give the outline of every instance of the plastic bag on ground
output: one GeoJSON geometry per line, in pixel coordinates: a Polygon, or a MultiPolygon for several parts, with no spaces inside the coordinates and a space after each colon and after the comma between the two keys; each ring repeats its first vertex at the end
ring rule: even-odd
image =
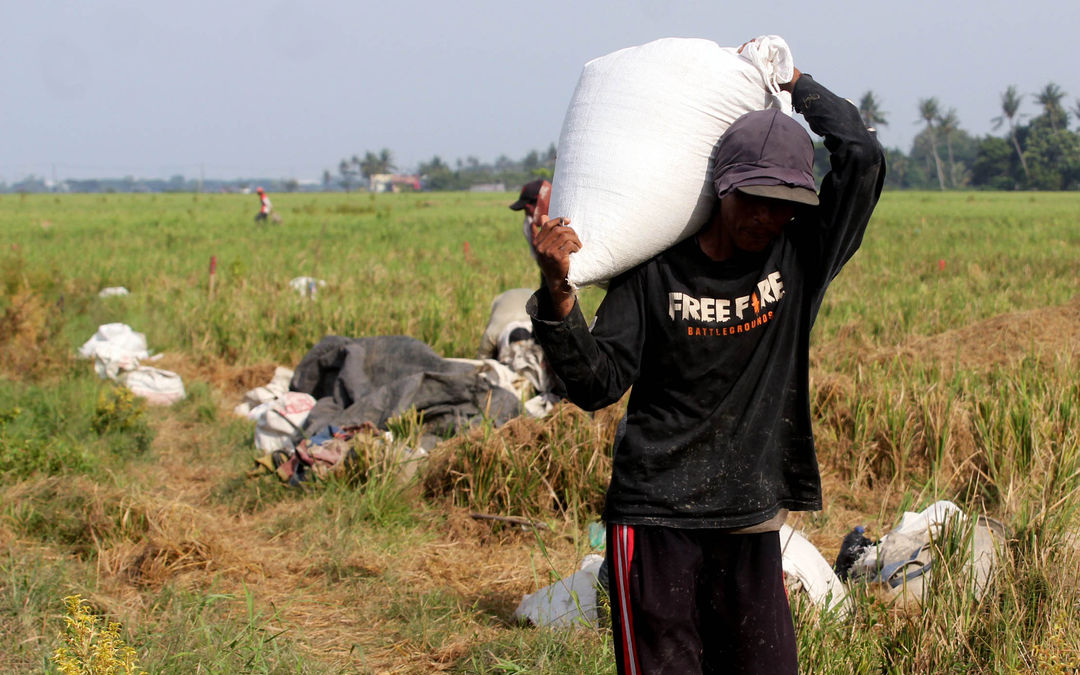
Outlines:
{"type": "Polygon", "coordinates": [[[111,323],[99,326],[97,332],[77,350],[81,357],[94,359],[95,371],[102,378],[117,381],[139,396],[156,405],[169,405],[184,398],[186,394],[181,377],[177,373],[147,366],[140,366],[140,360],[158,360],[162,355],[150,357],[145,336],[123,323],[111,323]]]}
{"type": "Polygon", "coordinates": [[[307,276],[301,276],[290,280],[289,285],[303,297],[309,298],[313,298],[317,295],[318,289],[326,286],[327,281],[307,276]]]}
{"type": "Polygon", "coordinates": [[[493,299],[487,324],[481,338],[478,354],[479,359],[493,358],[497,356],[498,341],[506,326],[515,322],[527,322],[531,327],[531,320],[525,309],[526,303],[533,293],[535,289],[517,288],[502,292],[493,299]]]}
{"type": "Polygon", "coordinates": [[[602,555],[590,554],[583,559],[579,571],[531,594],[524,596],[514,613],[515,619],[538,626],[568,627],[578,625],[595,625],[597,618],[597,575],[603,560],[602,555]]]}
{"type": "Polygon", "coordinates": [[[969,519],[957,505],[948,501],[937,501],[919,513],[905,512],[897,526],[856,560],[850,571],[850,579],[882,585],[890,598],[903,604],[919,604],[924,601],[935,566],[943,562],[937,559],[943,549],[939,543],[946,527],[966,526],[965,539],[962,543],[965,559],[962,567],[976,598],[981,598],[993,577],[999,553],[1005,538],[1005,527],[994,519],[980,515],[973,524],[967,525],[969,519]]]}
{"type": "Polygon", "coordinates": [[[780,540],[782,555],[782,565],[789,592],[793,589],[805,592],[811,601],[817,605],[837,612],[840,617],[846,617],[851,609],[851,603],[845,587],[816,547],[799,533],[785,523],[780,529],[780,540]]]}
{"type": "Polygon", "coordinates": [[[263,403],[274,400],[283,396],[289,391],[289,383],[293,375],[293,370],[282,367],[277,367],[274,372],[274,376],[269,383],[246,392],[241,403],[234,408],[234,413],[246,418],[252,410],[263,403]]]}

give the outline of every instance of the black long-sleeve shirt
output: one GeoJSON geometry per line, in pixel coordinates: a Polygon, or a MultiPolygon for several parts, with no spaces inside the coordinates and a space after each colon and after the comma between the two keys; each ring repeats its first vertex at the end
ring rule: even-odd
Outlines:
{"type": "Polygon", "coordinates": [[[810,332],[828,285],[859,246],[884,181],[884,154],[876,140],[865,128],[856,108],[804,74],[794,86],[793,104],[831,152],[831,169],[821,184],[818,206],[801,209],[783,233],[762,253],[739,252],[727,261],[711,260],[692,237],[611,281],[590,333],[578,306],[562,321],[551,321],[550,297],[543,287],[528,302],[536,336],[574,404],[593,410],[615,402],[632,386],[623,434],[617,442],[604,516],[610,522],[692,528],[739,528],[774,518],[779,510],[820,510],[821,488],[811,427],[808,380],[810,332]]]}

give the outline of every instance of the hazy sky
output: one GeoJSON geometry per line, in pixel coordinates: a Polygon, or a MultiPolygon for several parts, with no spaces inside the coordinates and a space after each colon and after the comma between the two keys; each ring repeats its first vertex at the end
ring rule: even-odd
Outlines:
{"type": "Polygon", "coordinates": [[[285,2],[67,0],[1,1],[0,10],[0,180],[11,182],[31,173],[58,179],[112,176],[296,177],[317,179],[343,157],[388,147],[403,170],[438,155],[449,163],[473,154],[487,163],[501,154],[516,158],[556,141],[570,94],[585,61],[620,48],[670,36],[704,37],[731,47],[759,34],[779,34],[789,42],[797,65],[840,94],[855,100],[869,88],[877,94],[890,123],[879,131],[883,144],[907,149],[918,130],[917,99],[936,95],[944,108],[956,107],[962,127],[974,134],[991,133],[1002,91],[1012,83],[1025,95],[1023,112],[1037,113],[1033,94],[1051,80],[1063,88],[1070,110],[1080,96],[1076,34],[1080,24],[1078,0],[853,2],[833,0],[800,3],[764,0],[480,2],[324,1],[285,2]]]}

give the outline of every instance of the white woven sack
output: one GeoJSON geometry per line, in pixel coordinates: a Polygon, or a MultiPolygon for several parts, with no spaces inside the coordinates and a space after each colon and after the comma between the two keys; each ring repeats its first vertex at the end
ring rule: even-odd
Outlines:
{"type": "Polygon", "coordinates": [[[798,579],[811,601],[817,605],[837,612],[839,617],[846,617],[851,609],[851,602],[848,598],[846,589],[824,557],[812,543],[785,523],[781,526],[780,535],[782,554],[782,568],[785,574],[791,575],[798,579]]]}
{"type": "Polygon", "coordinates": [[[549,214],[568,218],[583,244],[582,249],[571,256],[569,282],[576,287],[605,281],[655,255],[695,232],[708,218],[714,202],[710,162],[717,140],[734,120],[748,112],[777,106],[790,115],[790,95],[779,90],[778,83],[790,81],[794,64],[787,44],[778,36],[763,36],[748,44],[743,53],[700,38],[667,38],[615,52],[586,63],[569,106],[560,135],[549,214]]]}
{"type": "Polygon", "coordinates": [[[122,323],[110,323],[99,326],[95,334],[80,347],[78,351],[79,355],[84,358],[93,358],[99,354],[106,354],[111,358],[118,359],[126,357],[136,361],[147,358],[149,354],[145,335],[135,331],[129,326],[122,323]]]}
{"type": "Polygon", "coordinates": [[[156,405],[169,405],[185,398],[186,394],[181,376],[173,372],[145,366],[141,366],[124,375],[122,380],[126,387],[136,395],[145,399],[150,403],[156,405]]]}

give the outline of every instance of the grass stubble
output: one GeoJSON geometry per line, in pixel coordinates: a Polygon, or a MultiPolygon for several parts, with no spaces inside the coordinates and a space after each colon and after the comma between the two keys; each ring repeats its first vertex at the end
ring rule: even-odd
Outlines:
{"type": "MultiPolygon", "coordinates": [[[[269,476],[248,478],[251,427],[230,412],[244,390],[267,382],[275,364],[291,366],[323,335],[411,334],[448,356],[471,356],[495,293],[535,282],[536,275],[500,196],[443,194],[279,196],[284,225],[250,227],[250,204],[235,197],[206,195],[5,196],[0,201],[0,228],[11,242],[0,261],[0,671],[48,670],[63,630],[64,597],[80,594],[94,612],[122,624],[122,637],[148,672],[613,672],[613,657],[604,625],[567,632],[516,627],[510,615],[521,596],[572,570],[589,548],[586,526],[598,517],[620,405],[592,416],[565,404],[544,421],[518,419],[497,430],[485,425],[438,445],[416,479],[403,483],[380,461],[367,462],[363,472],[304,490],[287,490],[269,476]],[[146,409],[99,380],[71,353],[101,322],[128,322],[165,355],[160,365],[183,374],[190,398],[168,409],[146,409]],[[298,297],[285,282],[303,274],[329,280],[314,302],[298,297]],[[473,513],[521,517],[544,523],[536,529],[469,517],[473,513]],[[101,300],[95,292],[115,284],[134,290],[128,298],[101,300]],[[205,262],[216,254],[219,278],[209,298],[205,262]]],[[[902,513],[943,498],[1004,521],[1010,535],[990,591],[977,601],[962,565],[962,531],[940,542],[944,561],[923,607],[900,607],[872,589],[856,588],[854,616],[843,621],[795,601],[801,658],[807,672],[1075,672],[1080,666],[1080,412],[1077,200],[1074,195],[889,193],[878,210],[862,250],[836,282],[815,333],[811,380],[826,508],[793,518],[829,560],[856,523],[880,537],[902,513]]],[[[398,421],[403,437],[417,430],[414,418],[398,421]]],[[[582,304],[594,308],[601,293],[590,289],[582,304]]]]}

